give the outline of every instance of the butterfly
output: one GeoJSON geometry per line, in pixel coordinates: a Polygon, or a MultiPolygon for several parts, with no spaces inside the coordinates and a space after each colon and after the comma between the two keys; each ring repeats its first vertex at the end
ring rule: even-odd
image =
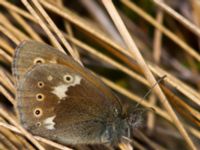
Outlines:
{"type": "Polygon", "coordinates": [[[12,71],[16,81],[16,87],[17,91],[16,96],[18,116],[23,127],[33,134],[47,138],[62,144],[114,144],[119,143],[123,136],[129,136],[131,127],[133,122],[131,115],[124,112],[121,102],[111,90],[94,74],[86,68],[82,66],[69,56],[46,44],[33,41],[24,41],[16,48],[12,65],[12,71]]]}

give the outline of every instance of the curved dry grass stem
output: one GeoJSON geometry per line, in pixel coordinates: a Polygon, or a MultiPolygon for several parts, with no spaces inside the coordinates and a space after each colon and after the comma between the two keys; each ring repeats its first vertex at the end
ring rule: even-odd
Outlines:
{"type": "Polygon", "coordinates": [[[52,20],[51,19],[46,12],[42,7],[37,0],[34,0],[32,1],[38,9],[45,19],[49,24],[57,35],[58,37],[62,42],[65,47],[76,61],[80,64],[83,65],[79,58],[74,51],[71,46],[65,39],[63,35],[52,20]]]}
{"type": "Polygon", "coordinates": [[[0,115],[5,118],[16,127],[31,141],[39,150],[44,150],[46,149],[42,146],[41,146],[39,142],[34,139],[32,135],[19,125],[6,111],[2,108],[0,110],[0,115]]]}
{"type": "MultiPolygon", "coordinates": [[[[45,1],[40,1],[45,7],[46,8],[61,16],[65,19],[66,19],[76,25],[82,29],[86,30],[89,34],[91,34],[95,37],[102,41],[106,44],[111,46],[117,50],[128,56],[130,56],[129,55],[128,51],[124,51],[122,47],[121,47],[112,40],[102,34],[99,33],[92,28],[91,28],[88,26],[86,26],[85,22],[81,21],[83,20],[71,12],[70,13],[68,9],[64,8],[62,12],[61,9],[59,9],[51,4],[45,1]]],[[[195,93],[195,95],[199,95],[199,93],[195,91],[190,88],[190,90],[188,91],[188,87],[186,90],[185,87],[187,86],[182,87],[182,85],[180,88],[179,86],[179,82],[177,85],[177,83],[173,81],[173,85],[172,86],[176,88],[177,87],[179,87],[178,90],[180,90],[180,92],[189,98],[194,102],[197,104],[200,104],[199,99],[199,98],[193,95],[189,92],[190,91],[194,91],[191,93],[195,93]]],[[[150,65],[151,70],[160,77],[164,76],[156,69],[157,67],[155,69],[154,65],[150,65]]],[[[178,81],[185,85],[186,84],[181,82],[181,81],[177,79],[177,81],[178,81]]],[[[165,75],[167,71],[165,71],[164,73],[165,75]]],[[[170,84],[172,83],[171,81],[170,84]]],[[[149,62],[148,64],[150,64],[149,62]]]]}
{"type": "MultiPolygon", "coordinates": [[[[169,102],[173,103],[171,104],[176,106],[177,105],[178,105],[178,109],[177,107],[178,111],[180,107],[180,114],[183,113],[189,113],[192,115],[192,120],[193,118],[194,119],[196,120],[192,122],[195,124],[194,122],[196,122],[196,123],[200,128],[200,112],[198,111],[194,108],[186,104],[183,100],[178,97],[173,93],[170,92],[170,93],[167,91],[171,91],[169,89],[165,88],[162,85],[162,89],[167,93],[168,93],[168,94],[169,99],[173,99],[173,100],[169,102]],[[181,111],[184,109],[186,111],[181,111]]],[[[186,116],[185,116],[186,118],[188,117],[186,116]]],[[[191,119],[191,118],[189,118],[187,119],[191,119]]]]}
{"type": "Polygon", "coordinates": [[[13,94],[16,92],[15,88],[11,80],[9,79],[7,73],[6,75],[7,71],[6,73],[5,70],[4,71],[1,67],[0,70],[0,80],[1,84],[2,84],[8,88],[13,94]]]}
{"type": "Polygon", "coordinates": [[[18,13],[19,14],[32,21],[37,22],[35,18],[30,14],[23,10],[18,7],[16,7],[16,6],[9,3],[8,1],[4,0],[0,0],[0,5],[4,6],[6,8],[11,11],[11,10],[18,13]]]}
{"type": "MultiPolygon", "coordinates": [[[[159,64],[161,58],[162,44],[162,32],[160,30],[156,29],[155,29],[154,33],[153,46],[153,54],[154,62],[157,64],[159,64]]],[[[148,112],[148,116],[147,125],[150,132],[154,130],[153,129],[155,124],[155,122],[156,119],[153,113],[152,112],[148,112]]],[[[161,24],[162,24],[163,20],[163,15],[164,17],[163,11],[160,9],[158,9],[156,16],[156,21],[161,24]]],[[[150,97],[150,103],[153,103],[151,104],[156,105],[157,100],[155,95],[152,93],[150,97]]]]}
{"type": "Polygon", "coordinates": [[[12,57],[5,52],[6,51],[0,48],[0,56],[2,56],[6,59],[7,59],[10,64],[12,61],[12,57]]]}
{"type": "MultiPolygon", "coordinates": [[[[74,150],[72,149],[62,145],[49,140],[43,138],[38,136],[34,136],[35,139],[39,141],[54,147],[59,149],[62,150],[74,150]]],[[[16,127],[0,121],[0,126],[1,126],[10,130],[14,132],[19,134],[24,135],[23,132],[22,132],[16,128],[16,127]]]]}
{"type": "Polygon", "coordinates": [[[19,42],[19,40],[6,28],[1,25],[0,26],[0,31],[6,35],[8,37],[17,45],[19,42]]]}
{"type": "Polygon", "coordinates": [[[51,11],[52,11],[57,14],[71,22],[82,29],[86,30],[87,32],[91,34],[95,37],[97,37],[101,40],[110,45],[110,44],[114,46],[115,48],[120,49],[124,49],[122,48],[112,40],[108,38],[108,37],[103,34],[98,34],[100,33],[96,30],[95,29],[97,28],[95,28],[90,25],[82,18],[79,17],[68,9],[67,8],[63,8],[63,11],[61,11],[62,8],[55,7],[55,6],[50,3],[49,3],[46,1],[44,1],[40,0],[40,3],[46,8],[51,11]]]}
{"type": "Polygon", "coordinates": [[[137,131],[138,136],[140,136],[142,140],[146,142],[146,144],[147,142],[149,146],[153,148],[151,149],[160,150],[168,150],[162,146],[158,144],[153,141],[140,131],[137,131]]]}
{"type": "Polygon", "coordinates": [[[41,37],[36,33],[38,32],[35,32],[25,20],[18,14],[12,11],[10,11],[10,14],[17,20],[15,21],[19,21],[18,22],[22,27],[23,25],[24,30],[30,35],[30,37],[37,41],[43,42],[41,41],[43,41],[41,37]]]}
{"type": "Polygon", "coordinates": [[[154,19],[148,14],[136,5],[129,0],[121,0],[122,3],[129,8],[138,14],[158,29],[164,33],[162,34],[164,34],[173,41],[177,44],[190,55],[196,59],[198,61],[200,61],[200,55],[191,47],[186,43],[180,39],[180,38],[164,27],[160,24],[155,21],[155,19],[154,19]]]}
{"type": "MultiPolygon", "coordinates": [[[[187,89],[182,88],[182,86],[179,86],[179,82],[177,85],[176,82],[173,81],[169,84],[173,83],[173,86],[177,88],[177,86],[179,91],[183,93],[183,94],[187,96],[196,103],[198,104],[199,100],[198,102],[198,97],[199,97],[197,92],[196,92],[191,89],[189,90],[192,91],[192,93],[195,93],[193,94],[198,96],[196,97],[194,96],[189,93],[188,90],[189,86],[187,89]]],[[[11,9],[16,12],[19,13],[28,19],[32,19],[30,20],[35,21],[35,19],[31,16],[25,12],[16,7],[5,2],[6,3],[2,3],[4,7],[5,6],[9,8],[7,9],[11,9]]],[[[56,7],[53,7],[51,4],[45,6],[49,6],[46,8],[50,8],[48,9],[55,11],[62,16],[65,17],[66,13],[64,14],[62,14],[62,11],[56,11],[56,7]]],[[[105,37],[102,37],[103,41],[108,42],[110,42],[111,45],[118,50],[121,50],[121,48],[114,44],[114,46],[110,40],[105,37]]],[[[155,66],[151,66],[152,69],[154,73],[158,74],[158,76],[161,76],[162,74],[166,74],[166,71],[162,73],[159,73],[161,72],[153,67],[155,66]]],[[[94,31],[95,36],[100,37],[98,36],[102,36],[94,31]]],[[[74,19],[70,20],[72,21],[77,21],[80,19],[76,18],[74,19]]],[[[88,27],[86,26],[83,27],[88,31],[90,31],[88,27]]],[[[128,51],[121,51],[124,53],[128,55],[127,52],[128,51]]],[[[78,24],[81,25],[82,28],[82,24],[78,23],[78,24]]]]}
{"type": "Polygon", "coordinates": [[[106,31],[112,38],[113,39],[123,47],[125,47],[123,40],[116,29],[113,25],[112,21],[110,20],[108,16],[103,9],[103,8],[100,7],[97,2],[93,0],[89,0],[85,1],[86,0],[81,0],[81,2],[87,9],[93,17],[95,21],[96,20],[101,26],[102,28],[103,26],[104,31],[106,31]]]}
{"type": "MultiPolygon", "coordinates": [[[[21,147],[21,145],[25,146],[26,144],[26,147],[30,150],[34,150],[34,149],[28,142],[28,141],[23,140],[23,138],[10,130],[6,128],[2,127],[0,127],[0,134],[4,135],[5,136],[5,140],[9,141],[11,143],[16,147],[15,149],[9,148],[6,149],[19,150],[21,147]]],[[[3,118],[0,117],[0,121],[1,120],[0,123],[1,123],[1,121],[4,122],[5,122],[3,118]]],[[[5,149],[7,148],[3,149],[3,150],[7,150],[5,149]]]]}
{"type": "MultiPolygon", "coordinates": [[[[147,124],[148,132],[151,134],[153,131],[155,127],[156,122],[156,118],[155,114],[151,111],[149,111],[147,115],[147,124]]],[[[156,96],[153,92],[151,95],[150,93],[149,102],[151,105],[156,105],[157,99],[156,100],[156,96]]]]}
{"type": "Polygon", "coordinates": [[[19,29],[12,24],[4,15],[0,13],[0,16],[1,24],[5,27],[11,32],[16,36],[14,37],[16,37],[21,40],[25,40],[23,39],[28,40],[31,39],[24,33],[19,29]]]}
{"type": "Polygon", "coordinates": [[[36,19],[40,25],[46,33],[48,36],[50,40],[53,44],[54,45],[61,51],[64,53],[65,53],[64,49],[62,47],[51,32],[49,28],[47,27],[43,21],[39,16],[37,13],[28,2],[27,0],[22,0],[22,1],[25,6],[29,11],[36,19]]]}
{"type": "Polygon", "coordinates": [[[148,82],[142,77],[138,74],[134,72],[128,68],[123,65],[119,63],[113,59],[107,56],[102,53],[99,52],[93,48],[86,44],[80,41],[79,40],[72,37],[66,35],[66,38],[71,41],[75,44],[81,48],[85,50],[91,54],[99,58],[99,59],[104,61],[112,65],[125,73],[134,79],[138,80],[140,82],[145,85],[150,86],[148,82]]]}
{"type": "Polygon", "coordinates": [[[157,66],[153,64],[149,64],[149,66],[153,72],[155,74],[159,76],[160,78],[162,73],[163,74],[167,75],[167,78],[164,80],[167,82],[175,88],[180,91],[182,91],[182,95],[183,94],[190,98],[191,100],[192,101],[199,106],[200,106],[200,100],[199,102],[200,97],[199,93],[190,87],[179,80],[171,74],[161,68],[160,68],[157,66]]]}
{"type": "Polygon", "coordinates": [[[0,44],[3,49],[8,53],[12,55],[13,55],[13,49],[6,41],[6,40],[0,37],[0,44]]]}
{"type": "Polygon", "coordinates": [[[0,93],[2,93],[10,102],[14,107],[16,104],[16,102],[10,94],[4,87],[0,85],[0,93]]]}
{"type": "Polygon", "coordinates": [[[184,26],[190,30],[199,37],[200,37],[200,28],[196,26],[197,25],[191,23],[191,22],[181,15],[179,14],[174,10],[164,3],[163,1],[159,0],[152,0],[155,4],[166,12],[173,17],[178,21],[184,25],[184,26]]]}
{"type": "MultiPolygon", "coordinates": [[[[120,64],[114,60],[107,56],[102,53],[99,52],[93,48],[85,44],[77,39],[74,38],[69,36],[65,35],[66,38],[74,44],[79,47],[86,51],[95,56],[101,61],[103,60],[104,61],[112,65],[128,75],[134,79],[140,82],[149,87],[150,87],[149,83],[142,77],[135,73],[131,70],[124,66],[120,64]]],[[[185,107],[187,106],[188,110],[190,110],[193,115],[195,116],[199,114],[198,112],[193,109],[193,108],[188,105],[186,105],[184,102],[185,107]]],[[[150,103],[149,107],[152,106],[150,103]]],[[[137,101],[135,102],[139,102],[141,101],[137,101]]]]}
{"type": "MultiPolygon", "coordinates": [[[[72,27],[72,26],[69,22],[65,20],[64,22],[64,26],[66,31],[70,37],[74,37],[74,33],[72,27]]],[[[77,57],[78,60],[81,60],[80,55],[76,46],[74,43],[70,43],[72,46],[72,48],[74,52],[77,57]]],[[[64,1],[60,0],[58,2],[57,0],[57,5],[60,7],[64,8],[64,1]]]]}
{"type": "MultiPolygon", "coordinates": [[[[66,21],[65,22],[65,28],[67,32],[70,37],[74,37],[74,35],[71,24],[66,21]]],[[[77,56],[80,61],[80,55],[76,46],[72,43],[72,47],[74,51],[74,52],[77,56]]]]}
{"type": "MultiPolygon", "coordinates": [[[[79,47],[85,50],[91,54],[95,56],[102,61],[102,60],[112,65],[128,75],[134,79],[135,79],[144,84],[145,85],[149,86],[150,87],[149,83],[142,77],[132,71],[126,67],[120,64],[114,60],[107,56],[106,56],[103,54],[99,52],[93,48],[76,39],[72,37],[70,37],[66,35],[65,36],[68,40],[72,42],[79,47]]],[[[191,108],[188,110],[191,110],[191,112],[194,116],[199,113],[197,112],[191,107],[187,105],[187,108],[191,108]]],[[[163,72],[162,74],[164,74],[163,72]]],[[[184,105],[186,105],[185,103],[184,105]]]]}
{"type": "Polygon", "coordinates": [[[0,44],[2,49],[6,51],[4,52],[8,54],[6,55],[12,56],[13,54],[13,47],[12,49],[11,45],[8,45],[10,44],[6,42],[6,40],[0,37],[0,44]]]}
{"type": "MultiPolygon", "coordinates": [[[[133,58],[134,57],[129,57],[131,52],[126,51],[111,38],[102,32],[97,23],[78,15],[61,2],[62,0],[55,1],[33,0],[37,3],[39,1],[39,6],[30,1],[32,8],[41,21],[38,21],[36,17],[28,12],[23,10],[10,2],[4,0],[0,0],[0,5],[4,7],[5,13],[1,11],[3,17],[2,18],[7,24],[11,25],[7,27],[5,23],[0,25],[0,31],[4,34],[0,39],[0,56],[1,62],[6,64],[6,67],[1,65],[0,70],[3,75],[0,74],[0,83],[1,81],[0,91],[4,99],[11,102],[14,106],[13,94],[16,92],[13,89],[13,82],[10,74],[7,66],[9,66],[12,60],[11,56],[13,53],[13,47],[24,39],[24,35],[31,39],[39,40],[32,34],[34,34],[43,40],[47,38],[52,39],[52,37],[41,30],[40,30],[41,23],[48,28],[52,35],[56,34],[55,40],[62,38],[66,38],[74,48],[81,49],[82,53],[90,55],[90,54],[99,60],[104,62],[104,66],[107,62],[112,69],[117,69],[133,79],[138,81],[148,87],[151,85],[138,73],[143,73],[133,58]],[[60,30],[56,27],[57,21],[52,26],[51,19],[57,19],[53,14],[60,16],[59,20],[62,19],[62,25],[67,25],[68,36],[65,32],[65,28],[60,27],[64,30],[60,30]],[[75,37],[77,34],[70,33],[74,29],[78,29],[75,33],[81,32],[81,40],[83,35],[86,38],[82,41],[75,37]],[[106,49],[111,56],[104,54],[101,48],[106,49]],[[96,41],[93,43],[89,43],[89,40],[96,41]],[[52,13],[45,14],[45,10],[52,13]],[[42,11],[38,8],[42,6],[42,11]],[[93,23],[98,26],[93,27],[93,23]],[[20,36],[16,34],[20,32],[20,36]],[[11,40],[13,36],[15,40],[11,40]],[[102,46],[100,48],[96,45],[102,46]],[[10,19],[14,17],[14,20],[10,19]],[[82,42],[86,40],[86,43],[82,42]],[[9,38],[4,38],[6,36],[9,38]]],[[[162,89],[169,98],[176,111],[184,120],[182,123],[188,131],[196,137],[200,139],[200,131],[193,127],[193,125],[199,125],[199,116],[200,112],[196,109],[199,106],[189,105],[194,103],[200,106],[200,94],[193,88],[182,82],[176,77],[168,72],[171,71],[164,70],[156,65],[149,62],[147,64],[156,77],[160,77],[164,74],[169,75],[161,85],[162,89]],[[186,97],[176,94],[177,91],[185,95],[186,97]],[[180,109],[185,109],[187,114],[182,113],[180,109]],[[174,88],[176,88],[174,93],[174,88]]],[[[156,121],[156,128],[152,128],[158,133],[163,134],[160,130],[158,131],[160,120],[164,121],[163,124],[167,124],[170,130],[169,131],[174,131],[173,128],[174,123],[168,112],[165,111],[152,103],[142,100],[142,106],[154,108],[156,113],[156,118],[162,118],[157,120],[156,121]]],[[[141,102],[141,98],[124,88],[117,85],[117,84],[103,78],[102,80],[109,86],[129,99],[137,102],[141,102]]],[[[156,144],[156,140],[148,141],[151,139],[139,138],[140,142],[143,141],[143,148],[138,142],[138,149],[145,149],[146,145],[159,150],[159,145],[153,145],[156,144]]],[[[148,56],[148,60],[151,55],[148,51],[150,51],[150,45],[148,40],[142,41],[137,34],[132,37],[136,38],[136,42],[143,43],[144,50],[144,54],[148,56]]],[[[176,132],[172,134],[167,134],[167,130],[164,134],[170,136],[170,138],[177,138],[183,141],[183,137],[176,132]]],[[[133,22],[130,25],[131,20],[127,21],[127,19],[124,21],[130,26],[130,32],[135,33],[135,28],[132,28],[133,22]]],[[[161,38],[158,36],[154,36],[157,37],[154,41],[159,48],[161,38]]],[[[164,33],[155,24],[155,30],[160,34],[164,33]]],[[[125,78],[118,80],[120,84],[124,85],[124,81],[128,81],[125,78]]],[[[14,136],[22,138],[25,142],[29,141],[23,136],[19,136],[13,133],[14,136]]],[[[34,136],[38,141],[49,141],[46,139],[42,139],[34,136]]],[[[12,144],[12,138],[6,138],[11,141],[7,141],[12,144]]],[[[122,11],[121,13],[124,17],[126,12],[122,11]]],[[[165,29],[161,23],[155,22],[165,29]]],[[[56,147],[56,143],[51,144],[47,144],[56,147]]],[[[169,59],[165,52],[163,55],[169,59]]],[[[181,64],[181,59],[176,61],[181,64]]],[[[142,13],[138,17],[144,17],[142,13]]],[[[81,149],[85,149],[85,147],[78,147],[81,149]]],[[[189,54],[188,58],[193,59],[189,54]]],[[[148,35],[143,37],[148,39],[148,35]]],[[[188,72],[192,73],[193,72],[188,69],[188,72]]],[[[160,58],[159,54],[156,59],[160,58]]],[[[0,140],[4,141],[1,136],[0,140]]],[[[2,129],[4,130],[10,131],[4,128],[2,129]]],[[[26,143],[22,145],[26,147],[26,143]]]]}
{"type": "MultiPolygon", "coordinates": [[[[118,63],[112,59],[98,52],[89,46],[78,40],[74,38],[70,37],[66,35],[66,38],[75,44],[79,47],[87,51],[93,55],[98,57],[99,59],[104,61],[116,67],[120,70],[122,71],[134,79],[135,79],[144,84],[145,85],[149,86],[148,82],[143,78],[144,77],[139,76],[132,71],[122,65],[118,63]]],[[[190,110],[193,110],[191,107],[190,106],[190,110]]],[[[191,113],[194,115],[197,113],[191,113]]],[[[188,104],[187,106],[189,107],[188,104]]],[[[162,74],[164,74],[163,72],[162,74]]],[[[190,111],[192,112],[194,111],[190,111]]]]}
{"type": "MultiPolygon", "coordinates": [[[[142,99],[143,98],[139,97],[133,93],[115,84],[109,80],[103,77],[101,77],[102,81],[104,81],[105,84],[114,90],[123,95],[136,102],[145,107],[149,108],[153,108],[158,115],[162,117],[168,121],[172,124],[174,123],[170,116],[164,111],[158,107],[154,105],[152,105],[145,100],[141,101],[142,99]]],[[[200,131],[199,131],[196,129],[188,125],[185,125],[190,132],[195,136],[200,139],[200,131]]]]}
{"type": "MultiPolygon", "coordinates": [[[[153,84],[157,82],[156,81],[154,77],[143,58],[133,40],[126,28],[118,13],[113,4],[111,0],[102,0],[103,3],[111,17],[121,35],[124,39],[124,41],[127,45],[129,49],[128,49],[133,58],[135,58],[138,63],[143,70],[144,74],[148,80],[151,85],[155,85],[153,84]]],[[[182,135],[188,144],[188,145],[192,150],[196,150],[196,148],[182,124],[179,120],[171,106],[168,101],[166,97],[159,86],[159,85],[154,88],[154,89],[157,95],[160,99],[160,100],[165,102],[164,105],[164,106],[169,113],[173,120],[175,124],[179,131],[182,135]]]]}
{"type": "MultiPolygon", "coordinates": [[[[157,64],[159,63],[161,58],[162,44],[162,32],[156,28],[154,33],[153,48],[153,56],[154,60],[157,64]]],[[[159,9],[157,13],[156,20],[159,24],[162,24],[164,15],[162,10],[159,9]]]]}

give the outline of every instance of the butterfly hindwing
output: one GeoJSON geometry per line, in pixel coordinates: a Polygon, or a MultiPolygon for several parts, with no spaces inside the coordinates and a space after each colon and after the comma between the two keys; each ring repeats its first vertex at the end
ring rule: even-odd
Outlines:
{"type": "Polygon", "coordinates": [[[17,104],[19,112],[20,120],[24,127],[34,134],[49,138],[53,140],[61,142],[65,144],[87,143],[88,140],[94,143],[98,143],[102,142],[100,136],[106,131],[106,127],[109,122],[113,122],[118,115],[117,111],[121,111],[117,107],[113,107],[110,100],[89,81],[75,71],[70,69],[63,65],[55,64],[41,64],[35,66],[26,73],[23,78],[17,86],[17,104]]]}

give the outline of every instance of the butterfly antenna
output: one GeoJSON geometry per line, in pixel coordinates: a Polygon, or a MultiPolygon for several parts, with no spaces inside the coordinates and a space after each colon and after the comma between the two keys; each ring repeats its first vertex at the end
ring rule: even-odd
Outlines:
{"type": "MultiPolygon", "coordinates": [[[[138,102],[135,107],[135,109],[140,106],[141,102],[151,93],[154,87],[162,81],[165,80],[163,79],[167,77],[167,75],[165,75],[160,78],[158,80],[148,91],[141,100],[140,104],[139,102],[138,102]]],[[[152,107],[153,111],[154,111],[154,110],[152,107]]]]}

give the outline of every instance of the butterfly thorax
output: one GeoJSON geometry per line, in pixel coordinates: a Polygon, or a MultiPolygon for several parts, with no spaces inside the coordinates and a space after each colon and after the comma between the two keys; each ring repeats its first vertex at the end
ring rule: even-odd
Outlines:
{"type": "Polygon", "coordinates": [[[102,133],[101,139],[103,143],[107,143],[111,145],[117,145],[121,140],[123,136],[127,137],[129,134],[129,128],[130,128],[126,119],[120,118],[116,118],[116,120],[114,120],[114,121],[107,124],[106,129],[103,134],[102,133]]]}

